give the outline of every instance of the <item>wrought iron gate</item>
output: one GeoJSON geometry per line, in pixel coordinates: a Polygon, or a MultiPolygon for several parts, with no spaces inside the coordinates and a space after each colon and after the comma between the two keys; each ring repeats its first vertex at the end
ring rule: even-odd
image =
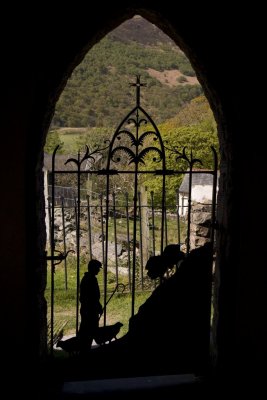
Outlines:
{"type": "MultiPolygon", "coordinates": [[[[114,226],[116,230],[116,212],[114,204],[114,196],[111,192],[111,182],[114,177],[120,177],[126,174],[132,177],[133,195],[132,212],[132,250],[128,260],[130,267],[129,281],[131,293],[131,315],[135,314],[136,273],[137,257],[137,232],[140,213],[139,184],[141,176],[158,176],[161,180],[161,217],[159,253],[162,253],[164,247],[167,243],[167,233],[168,229],[166,219],[167,212],[166,207],[166,178],[184,174],[189,176],[188,189],[187,222],[186,252],[190,252],[190,231],[192,198],[191,200],[193,174],[204,173],[211,175],[213,180],[213,186],[211,208],[211,226],[210,241],[214,242],[214,234],[216,203],[217,169],[217,156],[213,147],[214,166],[213,170],[194,170],[194,165],[202,162],[193,157],[192,150],[188,156],[186,148],[179,149],[163,142],[159,131],[155,123],[145,110],[140,106],[140,90],[144,84],[140,82],[140,76],[137,76],[135,83],[131,84],[136,89],[136,105],[121,122],[110,140],[104,143],[103,148],[90,149],[86,146],[85,154],[78,153],[77,158],[67,158],[64,165],[71,166],[69,170],[56,169],[56,159],[58,155],[59,146],[55,149],[52,157],[51,192],[51,256],[47,257],[51,262],[51,352],[53,352],[54,318],[54,301],[55,283],[54,274],[57,264],[68,256],[68,244],[64,244],[64,253],[58,253],[56,249],[55,230],[55,188],[56,184],[55,177],[61,174],[68,174],[76,176],[77,188],[75,203],[76,229],[76,255],[77,259],[76,278],[76,334],[78,330],[79,318],[80,255],[81,187],[81,178],[85,173],[89,176],[104,177],[106,189],[105,196],[101,198],[102,240],[104,259],[104,304],[107,304],[107,284],[109,241],[109,227],[108,220],[109,216],[114,216],[114,226]],[[167,169],[166,162],[166,149],[177,161],[182,160],[186,163],[187,168],[174,170],[167,169]],[[106,167],[99,170],[98,165],[98,159],[106,160],[106,167]],[[149,165],[154,167],[146,169],[146,162],[152,154],[149,165]],[[104,226],[103,218],[107,219],[104,226]]],[[[104,308],[104,324],[106,324],[106,308],[104,308]]],[[[152,254],[156,251],[154,242],[152,254]]],[[[179,223],[179,203],[178,205],[178,225],[179,223]]],[[[152,210],[154,208],[152,192],[152,210]]],[[[89,210],[89,196],[87,198],[89,210]]],[[[89,247],[91,247],[91,240],[89,240],[89,247]]],[[[92,255],[92,248],[88,253],[92,255]]],[[[87,218],[90,220],[90,211],[87,218]]],[[[129,231],[129,222],[126,227],[129,231]]],[[[142,252],[142,243],[139,244],[142,252]]],[[[126,207],[128,207],[128,194],[126,207]]],[[[180,240],[178,228],[178,240],[180,240]]],[[[141,270],[143,274],[143,264],[141,270]]]]}

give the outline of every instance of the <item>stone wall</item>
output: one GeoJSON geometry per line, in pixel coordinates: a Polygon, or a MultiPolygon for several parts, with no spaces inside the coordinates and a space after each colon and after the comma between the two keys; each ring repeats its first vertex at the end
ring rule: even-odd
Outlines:
{"type": "Polygon", "coordinates": [[[195,248],[199,247],[210,241],[211,229],[211,215],[212,207],[210,203],[192,203],[191,215],[190,236],[190,248],[191,250],[195,248]]]}

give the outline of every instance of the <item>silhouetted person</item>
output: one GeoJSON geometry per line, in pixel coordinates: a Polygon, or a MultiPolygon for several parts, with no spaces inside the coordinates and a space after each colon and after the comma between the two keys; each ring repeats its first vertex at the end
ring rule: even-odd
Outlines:
{"type": "MultiPolygon", "coordinates": [[[[178,245],[171,245],[167,246],[161,256],[157,258],[154,266],[157,271],[160,259],[163,263],[161,272],[171,268],[178,263],[178,267],[173,275],[159,285],[152,293],[145,303],[139,307],[137,314],[130,318],[128,336],[130,345],[134,350],[134,355],[138,352],[146,354],[152,361],[151,365],[157,362],[168,370],[168,364],[171,370],[173,367],[187,371],[197,369],[205,362],[204,358],[208,351],[210,294],[210,275],[212,259],[212,250],[210,243],[193,250],[187,256],[179,250],[178,245]]],[[[153,264],[150,268],[152,272],[153,264]]]]}
{"type": "Polygon", "coordinates": [[[80,328],[78,333],[78,337],[80,341],[81,348],[81,352],[85,352],[87,350],[91,348],[92,342],[95,334],[98,329],[99,323],[99,319],[103,311],[102,306],[100,302],[100,292],[98,282],[96,277],[99,272],[102,265],[100,261],[96,260],[90,260],[88,264],[88,272],[85,273],[81,281],[80,288],[80,301],[81,305],[80,310],[81,319],[80,328]]]}
{"type": "Polygon", "coordinates": [[[171,284],[176,278],[170,278],[166,281],[162,279],[168,270],[172,270],[178,263],[184,259],[185,255],[180,249],[180,245],[176,244],[171,244],[166,246],[162,254],[157,256],[151,256],[148,260],[146,265],[147,275],[152,279],[161,278],[161,284],[153,291],[151,295],[139,308],[138,313],[131,317],[129,321],[129,331],[130,337],[136,340],[139,335],[142,340],[146,338],[150,341],[152,340],[151,330],[146,328],[146,325],[148,325],[156,323],[155,329],[159,332],[161,330],[166,330],[165,324],[168,324],[168,318],[170,318],[169,311],[172,307],[170,303],[174,301],[171,297],[173,294],[171,290],[173,285],[171,284]],[[164,316],[159,323],[157,321],[161,314],[164,316]],[[166,319],[165,316],[169,316],[166,319]]]}
{"type": "Polygon", "coordinates": [[[134,316],[129,319],[129,329],[126,335],[116,341],[112,342],[104,348],[93,352],[100,369],[107,360],[117,360],[117,367],[121,374],[141,374],[189,372],[202,372],[208,365],[210,326],[210,320],[211,292],[212,247],[209,243],[201,247],[193,250],[187,255],[181,254],[176,244],[167,246],[165,253],[150,262],[151,272],[153,267],[159,268],[160,273],[178,262],[178,266],[172,276],[165,280],[156,288],[134,316]],[[164,267],[160,268],[160,261],[164,262],[164,267]],[[127,365],[125,360],[130,360],[127,365]]]}

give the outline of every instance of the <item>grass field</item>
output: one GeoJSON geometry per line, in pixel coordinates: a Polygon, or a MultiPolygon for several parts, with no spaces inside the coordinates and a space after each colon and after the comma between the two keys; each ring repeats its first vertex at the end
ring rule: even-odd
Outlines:
{"type": "MultiPolygon", "coordinates": [[[[54,323],[59,325],[64,322],[68,322],[67,323],[64,329],[64,335],[75,334],[76,326],[76,269],[75,260],[73,256],[73,260],[68,265],[68,290],[65,289],[65,273],[63,265],[58,266],[54,275],[55,282],[54,299],[54,323]]],[[[131,315],[131,295],[127,289],[123,292],[116,292],[112,297],[107,306],[106,310],[107,324],[112,324],[118,321],[122,322],[123,326],[118,337],[119,337],[126,333],[128,329],[128,322],[131,315]]],[[[135,297],[135,312],[137,312],[139,307],[147,298],[151,293],[154,287],[153,285],[150,285],[150,289],[148,288],[142,292],[137,286],[137,291],[135,297]]],[[[51,313],[51,270],[48,266],[47,288],[45,293],[48,309],[48,320],[50,319],[51,313]]],[[[108,282],[107,301],[116,287],[115,275],[109,272],[108,271],[107,284],[108,282]]],[[[103,275],[100,271],[98,278],[101,294],[101,303],[104,304],[103,291],[103,275]]],[[[84,272],[87,270],[87,265],[83,263],[80,270],[80,277],[82,277],[84,272]]],[[[125,283],[125,278],[120,276],[120,283],[125,283]]],[[[101,317],[100,326],[103,324],[103,317],[101,317]]]]}
{"type": "MultiPolygon", "coordinates": [[[[67,291],[65,288],[65,272],[64,263],[57,265],[54,277],[54,323],[59,325],[64,322],[68,322],[63,330],[65,335],[75,334],[76,328],[76,313],[77,273],[77,263],[75,255],[69,254],[67,261],[67,291]]],[[[128,277],[120,275],[119,282],[127,286],[124,292],[116,292],[108,304],[106,311],[106,324],[112,324],[118,321],[122,322],[123,326],[118,337],[126,333],[128,329],[128,322],[131,315],[132,301],[128,286],[128,277]]],[[[145,289],[141,291],[140,279],[137,275],[136,282],[135,305],[135,313],[150,295],[156,284],[146,277],[146,273],[144,272],[145,278],[143,288],[145,289]]],[[[175,215],[168,217],[168,243],[177,243],[177,217],[175,215]]],[[[48,320],[50,319],[51,313],[51,271],[50,264],[48,264],[47,279],[47,285],[45,293],[48,309],[48,320]]],[[[117,219],[117,234],[118,244],[122,240],[127,240],[126,231],[126,218],[117,219]]],[[[116,276],[112,273],[108,271],[107,280],[107,300],[113,292],[116,286],[116,276]]],[[[96,216],[92,221],[92,235],[98,237],[101,232],[101,224],[96,216]]],[[[80,255],[80,281],[87,268],[87,264],[88,260],[86,256],[80,255]]],[[[97,277],[102,295],[101,302],[104,306],[103,290],[104,292],[103,273],[102,270],[97,277]]],[[[114,241],[114,218],[109,218],[109,227],[110,233],[109,240],[114,241]]],[[[160,229],[155,229],[155,240],[156,250],[160,249],[160,229]]],[[[181,221],[181,238],[184,240],[186,229],[185,223],[181,221]]],[[[86,236],[88,228],[86,221],[80,221],[86,236]]],[[[160,216],[155,216],[155,226],[160,228],[160,216]]],[[[109,260],[108,266],[114,266],[114,261],[109,260]]],[[[138,223],[137,232],[137,239],[139,236],[140,228],[138,223]]],[[[57,249],[60,249],[60,241],[57,241],[57,249]]],[[[130,221],[130,231],[132,231],[132,221],[130,221]]],[[[150,238],[150,250],[152,249],[151,236],[150,238]]],[[[100,321],[100,325],[103,324],[103,316],[100,321]]]]}
{"type": "Polygon", "coordinates": [[[60,139],[64,144],[63,150],[65,154],[70,154],[74,152],[75,143],[79,138],[80,134],[85,133],[86,133],[87,129],[85,128],[61,128],[59,129],[58,130],[60,139]]]}

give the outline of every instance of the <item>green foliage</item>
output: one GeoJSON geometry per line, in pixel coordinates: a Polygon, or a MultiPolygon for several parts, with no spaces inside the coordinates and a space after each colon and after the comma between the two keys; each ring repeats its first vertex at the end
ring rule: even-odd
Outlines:
{"type": "Polygon", "coordinates": [[[107,143],[106,141],[112,137],[113,133],[114,133],[112,129],[106,128],[99,128],[93,127],[95,128],[89,128],[84,131],[85,132],[80,133],[77,139],[75,144],[78,150],[79,149],[83,149],[87,144],[91,150],[98,148],[96,147],[102,148],[106,147],[107,143]]]}
{"type": "MultiPolygon", "coordinates": [[[[177,161],[178,152],[176,155],[167,148],[174,148],[181,152],[186,146],[186,154],[190,159],[191,149],[193,157],[201,160],[202,164],[198,163],[193,166],[196,168],[209,169],[213,169],[213,154],[211,146],[215,148],[218,155],[219,147],[216,126],[213,116],[207,101],[204,96],[200,96],[189,103],[173,118],[158,127],[166,147],[166,169],[184,171],[188,168],[188,163],[181,160],[177,161]]],[[[175,202],[176,192],[182,182],[183,174],[166,177],[166,196],[167,204],[172,204],[175,202]]],[[[149,191],[154,191],[155,195],[155,201],[160,202],[162,189],[162,178],[158,176],[154,177],[149,176],[143,179],[143,184],[147,186],[149,191]]],[[[156,168],[151,158],[146,164],[147,169],[156,168]]],[[[158,169],[162,168],[159,165],[158,169]]]]}
{"type": "Polygon", "coordinates": [[[60,147],[58,151],[58,153],[62,153],[64,144],[65,143],[61,141],[59,133],[56,131],[49,131],[47,135],[46,142],[45,146],[44,151],[49,154],[52,154],[55,148],[59,145],[60,147]]]}
{"type": "Polygon", "coordinates": [[[190,64],[184,60],[183,61],[179,66],[179,69],[182,74],[189,76],[195,76],[195,72],[192,68],[190,64]]]}
{"type": "MultiPolygon", "coordinates": [[[[119,122],[135,105],[135,95],[134,88],[130,87],[129,83],[135,81],[135,74],[140,74],[147,87],[142,90],[141,104],[159,123],[171,117],[187,102],[203,92],[199,84],[173,87],[163,84],[149,74],[149,68],[157,71],[172,70],[179,70],[184,74],[191,76],[195,75],[189,62],[182,51],[174,45],[172,41],[167,37],[163,40],[161,31],[143,19],[141,29],[145,31],[148,38],[150,33],[153,38],[153,44],[149,41],[136,42],[132,36],[133,32],[128,29],[126,36],[120,36],[126,33],[118,28],[119,35],[116,29],[105,37],[88,52],[81,64],[77,66],[67,84],[57,104],[52,127],[110,127],[115,128],[119,122]]],[[[136,25],[133,29],[137,30],[136,25]]]]}
{"type": "Polygon", "coordinates": [[[172,118],[165,122],[161,125],[161,129],[173,129],[176,127],[195,125],[199,123],[206,123],[208,129],[209,127],[212,131],[216,131],[216,124],[214,119],[213,114],[209,106],[209,104],[205,96],[201,95],[196,97],[181,108],[177,114],[173,114],[172,118]]]}

